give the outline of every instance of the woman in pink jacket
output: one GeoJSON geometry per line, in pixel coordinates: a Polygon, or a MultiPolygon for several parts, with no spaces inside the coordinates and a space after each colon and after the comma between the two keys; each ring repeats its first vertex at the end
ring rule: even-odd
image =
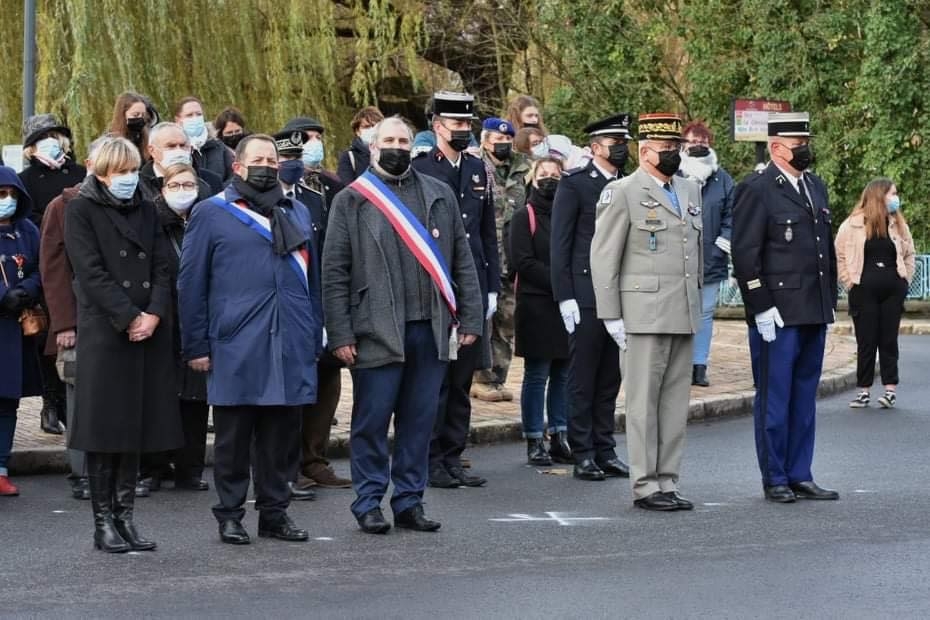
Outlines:
{"type": "Polygon", "coordinates": [[[876,178],[866,186],[856,207],[840,227],[835,242],[839,279],[848,291],[849,312],[854,323],[857,342],[857,377],[858,395],[849,403],[852,408],[869,407],[870,389],[874,380],[875,358],[878,351],[884,394],[877,399],[882,409],[895,407],[898,378],[898,333],[904,302],[915,268],[915,251],[912,236],[900,209],[900,201],[895,184],[888,178],[876,178]]]}

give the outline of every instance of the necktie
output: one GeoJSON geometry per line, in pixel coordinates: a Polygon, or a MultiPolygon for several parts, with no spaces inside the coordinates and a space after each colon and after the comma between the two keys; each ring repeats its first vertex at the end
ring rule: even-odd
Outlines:
{"type": "Polygon", "coordinates": [[[812,202],[809,197],[805,188],[805,183],[802,175],[798,180],[798,190],[800,195],[802,199],[805,203],[811,210],[812,214],[816,218],[815,211],[812,202]]]}
{"type": "Polygon", "coordinates": [[[677,195],[669,182],[663,183],[663,188],[666,193],[674,207],[679,217],[681,217],[681,211],[677,195]]]}

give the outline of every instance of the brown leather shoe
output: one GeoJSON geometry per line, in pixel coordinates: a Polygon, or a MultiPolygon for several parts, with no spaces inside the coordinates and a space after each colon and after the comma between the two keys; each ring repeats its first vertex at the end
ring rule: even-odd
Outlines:
{"type": "Polygon", "coordinates": [[[310,477],[319,487],[335,489],[351,488],[352,484],[351,480],[337,476],[331,468],[325,467],[313,472],[310,477]]]}

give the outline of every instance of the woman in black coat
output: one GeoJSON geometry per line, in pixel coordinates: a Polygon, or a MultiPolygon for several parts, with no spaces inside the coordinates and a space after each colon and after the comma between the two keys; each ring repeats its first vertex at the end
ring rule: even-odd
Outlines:
{"type": "Polygon", "coordinates": [[[140,453],[175,449],[183,444],[175,392],[175,374],[172,337],[172,297],[169,271],[170,251],[153,206],[143,201],[137,188],[140,154],[130,141],[118,137],[100,148],[92,172],[65,213],[65,247],[74,271],[74,286],[78,307],[77,361],[74,417],[68,446],[87,452],[87,465],[95,527],[95,547],[108,552],[154,549],[155,543],[141,538],[133,524],[133,508],[140,453]]]}
{"type": "Polygon", "coordinates": [[[564,464],[573,462],[567,439],[567,407],[568,339],[552,290],[550,274],[550,243],[552,202],[561,174],[561,163],[552,157],[534,161],[528,204],[514,214],[510,226],[511,259],[516,273],[515,354],[524,358],[524,377],[521,396],[521,408],[524,436],[527,440],[527,461],[533,465],[551,465],[553,459],[564,464]],[[544,408],[548,413],[549,450],[545,444],[543,418],[544,408]]]}
{"type": "Polygon", "coordinates": [[[176,373],[176,390],[184,437],[184,447],[167,456],[153,455],[153,471],[146,472],[145,462],[142,469],[151,476],[150,488],[155,488],[159,483],[157,477],[166,470],[169,461],[174,463],[175,488],[202,491],[208,490],[210,485],[202,479],[205,462],[205,451],[209,406],[207,402],[206,374],[194,371],[182,358],[179,324],[177,318],[177,278],[184,233],[192,208],[197,203],[210,197],[209,192],[205,193],[192,166],[183,164],[174,164],[165,170],[161,190],[154,203],[160,223],[171,248],[169,255],[169,273],[171,281],[174,354],[176,373]]]}

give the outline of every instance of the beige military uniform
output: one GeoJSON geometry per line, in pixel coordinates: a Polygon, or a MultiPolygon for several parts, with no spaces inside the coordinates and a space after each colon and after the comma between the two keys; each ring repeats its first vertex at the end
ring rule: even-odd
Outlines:
{"type": "Polygon", "coordinates": [[[634,174],[606,185],[598,203],[595,232],[591,247],[591,270],[599,319],[623,319],[627,335],[627,350],[621,360],[626,396],[626,432],[634,500],[646,497],[655,492],[677,490],[689,406],[693,336],[699,330],[703,258],[702,241],[701,193],[697,184],[677,176],[670,182],[680,205],[681,215],[656,179],[640,168],[634,174]]]}

